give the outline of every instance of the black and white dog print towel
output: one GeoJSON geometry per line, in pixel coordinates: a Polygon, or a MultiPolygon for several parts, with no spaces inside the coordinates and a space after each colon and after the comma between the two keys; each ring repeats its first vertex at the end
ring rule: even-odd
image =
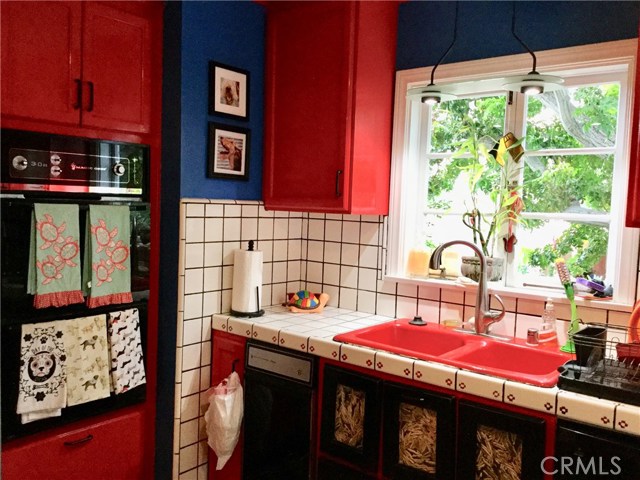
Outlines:
{"type": "Polygon", "coordinates": [[[141,341],[139,314],[138,309],[131,309],[122,311],[109,313],[108,320],[108,333],[110,341],[111,363],[111,373],[113,388],[116,394],[123,393],[146,382],[141,341]]]}
{"type": "Polygon", "coordinates": [[[19,393],[16,412],[21,415],[22,424],[45,418],[61,415],[61,409],[66,406],[67,395],[66,388],[66,357],[64,341],[64,329],[63,322],[48,322],[35,324],[23,324],[21,331],[21,354],[19,384],[19,393]]]}
{"type": "Polygon", "coordinates": [[[97,315],[95,316],[83,317],[63,322],[65,331],[65,347],[68,358],[67,367],[67,405],[71,406],[108,397],[110,396],[110,385],[109,358],[106,323],[106,315],[97,315]]]}

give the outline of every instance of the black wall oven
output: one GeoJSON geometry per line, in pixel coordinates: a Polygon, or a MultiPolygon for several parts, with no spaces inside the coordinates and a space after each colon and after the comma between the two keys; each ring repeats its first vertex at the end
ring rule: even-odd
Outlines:
{"type": "Polygon", "coordinates": [[[146,352],[147,305],[149,285],[150,219],[146,173],[149,160],[149,146],[3,129],[1,135],[1,322],[1,360],[2,442],[112,410],[144,401],[146,396],[145,384],[120,394],[62,409],[61,416],[22,424],[16,409],[19,384],[21,331],[22,325],[97,315],[138,308],[142,349],[146,352]],[[29,249],[34,205],[39,204],[76,204],[79,211],[79,246],[85,245],[86,213],[90,205],[127,205],[129,212],[130,235],[129,246],[132,302],[89,308],[83,302],[61,307],[35,308],[33,295],[28,294],[29,249]]]}

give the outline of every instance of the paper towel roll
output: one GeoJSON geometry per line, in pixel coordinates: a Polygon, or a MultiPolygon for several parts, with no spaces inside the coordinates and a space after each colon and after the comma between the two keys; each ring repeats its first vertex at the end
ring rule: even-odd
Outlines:
{"type": "Polygon", "coordinates": [[[258,316],[264,313],[261,308],[263,257],[262,251],[244,250],[234,250],[234,262],[232,296],[232,313],[254,316],[258,316]]]}

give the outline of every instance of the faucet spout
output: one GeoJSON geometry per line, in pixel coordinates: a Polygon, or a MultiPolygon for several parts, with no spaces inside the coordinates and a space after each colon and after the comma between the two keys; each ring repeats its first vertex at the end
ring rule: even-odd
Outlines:
{"type": "Polygon", "coordinates": [[[500,303],[501,310],[489,310],[489,296],[487,288],[486,258],[480,249],[473,243],[462,240],[453,240],[440,245],[432,252],[429,264],[429,268],[434,269],[439,269],[443,250],[455,244],[459,244],[471,248],[480,260],[480,277],[478,283],[477,297],[475,308],[475,332],[478,334],[489,334],[489,325],[501,321],[505,314],[505,310],[503,302],[499,296],[495,295],[496,300],[500,303]]]}

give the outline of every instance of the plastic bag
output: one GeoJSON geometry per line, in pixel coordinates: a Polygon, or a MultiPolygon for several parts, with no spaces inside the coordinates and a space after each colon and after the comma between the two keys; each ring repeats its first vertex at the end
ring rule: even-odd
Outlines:
{"type": "Polygon", "coordinates": [[[218,459],[215,470],[221,470],[230,458],[238,442],[243,415],[243,389],[237,372],[233,372],[215,387],[208,390],[209,398],[209,406],[205,415],[206,427],[208,438],[208,444],[216,454],[218,459]]]}

